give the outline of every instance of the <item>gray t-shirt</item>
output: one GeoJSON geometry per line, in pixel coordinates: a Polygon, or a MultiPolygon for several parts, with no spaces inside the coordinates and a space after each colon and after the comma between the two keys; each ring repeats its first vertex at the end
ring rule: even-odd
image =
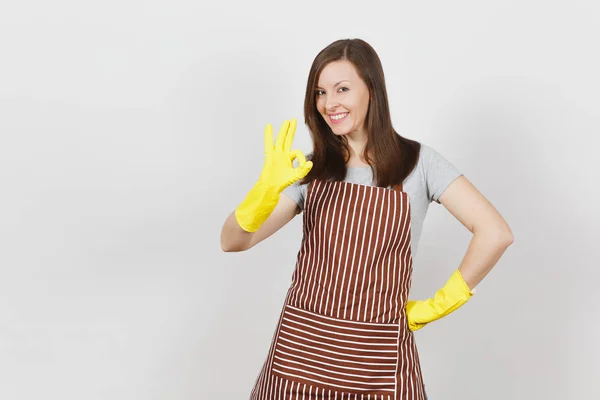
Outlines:
{"type": "MultiPolygon", "coordinates": [[[[417,165],[403,182],[403,191],[408,194],[411,210],[411,247],[413,259],[416,254],[423,224],[430,201],[440,204],[438,199],[451,182],[463,174],[452,164],[433,148],[421,143],[421,150],[417,165]]],[[[371,167],[350,167],[344,180],[346,182],[361,184],[371,186],[376,186],[371,167]]],[[[301,185],[297,182],[284,189],[283,193],[296,202],[302,211],[307,192],[307,185],[301,185]]]]}

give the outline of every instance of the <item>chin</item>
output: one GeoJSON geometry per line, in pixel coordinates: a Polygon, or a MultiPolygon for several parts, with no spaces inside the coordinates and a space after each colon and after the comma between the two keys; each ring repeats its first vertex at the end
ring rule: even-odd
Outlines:
{"type": "Polygon", "coordinates": [[[342,136],[347,135],[351,133],[355,130],[353,126],[349,128],[344,128],[340,129],[340,127],[332,127],[330,126],[333,133],[338,136],[342,136]]]}
{"type": "Polygon", "coordinates": [[[350,132],[346,131],[336,131],[332,129],[332,133],[333,131],[334,135],[339,136],[343,136],[348,134],[350,132]]]}

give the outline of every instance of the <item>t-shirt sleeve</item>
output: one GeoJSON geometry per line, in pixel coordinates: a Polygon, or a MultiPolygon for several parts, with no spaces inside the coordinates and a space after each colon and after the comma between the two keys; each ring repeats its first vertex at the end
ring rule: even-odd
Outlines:
{"type": "Polygon", "coordinates": [[[443,156],[431,147],[423,144],[421,144],[421,151],[424,152],[423,157],[423,164],[425,181],[427,190],[427,194],[429,202],[434,201],[440,205],[439,198],[448,186],[457,178],[463,174],[449,161],[443,156]]]}
{"type": "Polygon", "coordinates": [[[307,185],[300,185],[300,181],[297,181],[283,190],[282,193],[286,195],[294,201],[295,201],[301,211],[303,210],[306,193],[307,185]]]}

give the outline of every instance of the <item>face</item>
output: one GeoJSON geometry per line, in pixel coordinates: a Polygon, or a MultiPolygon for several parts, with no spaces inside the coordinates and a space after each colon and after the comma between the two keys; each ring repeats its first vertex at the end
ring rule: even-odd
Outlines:
{"type": "Polygon", "coordinates": [[[334,134],[338,135],[361,136],[367,136],[364,127],[370,99],[368,88],[365,83],[359,76],[353,64],[345,59],[327,64],[320,74],[315,91],[317,109],[330,127],[334,134]]]}

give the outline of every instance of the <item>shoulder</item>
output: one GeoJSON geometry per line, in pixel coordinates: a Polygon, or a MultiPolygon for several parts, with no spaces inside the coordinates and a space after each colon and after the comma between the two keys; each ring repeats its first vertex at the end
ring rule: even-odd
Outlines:
{"type": "Polygon", "coordinates": [[[425,143],[421,142],[420,143],[419,163],[420,162],[424,162],[432,160],[431,159],[436,157],[440,155],[433,147],[425,143]]]}
{"type": "Polygon", "coordinates": [[[429,161],[438,154],[436,150],[434,148],[427,144],[422,142],[417,142],[419,147],[418,148],[418,152],[417,167],[421,167],[424,164],[429,161]]]}
{"type": "Polygon", "coordinates": [[[409,176],[414,175],[424,177],[428,168],[428,165],[437,152],[430,146],[422,142],[419,142],[419,149],[418,158],[415,166],[409,175],[409,176]]]}
{"type": "Polygon", "coordinates": [[[421,144],[421,154],[419,158],[419,165],[422,175],[423,183],[426,188],[427,194],[429,201],[435,201],[439,204],[439,197],[449,185],[453,181],[462,174],[458,168],[443,155],[430,145],[425,144],[421,144]]]}
{"type": "Polygon", "coordinates": [[[434,171],[441,169],[446,169],[452,166],[448,159],[433,147],[427,144],[421,143],[421,148],[418,162],[423,169],[427,172],[434,171]]]}

